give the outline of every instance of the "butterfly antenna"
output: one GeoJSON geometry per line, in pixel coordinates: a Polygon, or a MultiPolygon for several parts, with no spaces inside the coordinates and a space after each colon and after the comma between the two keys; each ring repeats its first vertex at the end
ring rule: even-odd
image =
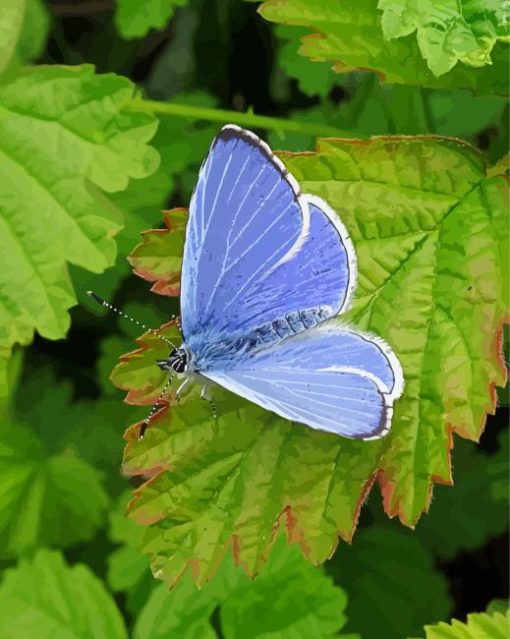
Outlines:
{"type": "Polygon", "coordinates": [[[103,299],[93,291],[87,291],[87,293],[97,304],[106,308],[112,311],[134,323],[147,331],[152,333],[161,339],[173,348],[177,348],[178,347],[174,344],[167,338],[159,334],[159,329],[155,329],[147,327],[146,325],[117,308],[107,301],[103,299]]]}
{"type": "Polygon", "coordinates": [[[173,375],[169,375],[169,376],[160,394],[153,405],[149,414],[145,420],[142,423],[139,434],[139,439],[143,439],[145,433],[149,424],[157,409],[160,407],[159,402],[168,389],[173,379],[173,375]]]}

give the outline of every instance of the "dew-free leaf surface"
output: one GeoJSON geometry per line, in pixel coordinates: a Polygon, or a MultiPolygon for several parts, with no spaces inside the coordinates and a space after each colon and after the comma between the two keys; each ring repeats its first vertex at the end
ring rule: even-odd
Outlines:
{"type": "Polygon", "coordinates": [[[425,627],[425,635],[426,639],[507,639],[510,625],[510,615],[508,611],[505,613],[500,612],[486,613],[474,613],[468,615],[466,624],[455,619],[449,624],[443,622],[425,627]]]}
{"type": "Polygon", "coordinates": [[[172,591],[163,583],[152,592],[146,605],[140,614],[134,632],[135,639],[163,639],[174,636],[189,639],[197,637],[211,639],[218,637],[211,623],[210,618],[215,609],[219,607],[219,620],[223,638],[228,639],[277,639],[281,637],[325,639],[336,637],[348,639],[360,639],[358,634],[337,634],[347,622],[344,613],[347,599],[342,589],[333,585],[332,581],[319,569],[308,564],[300,554],[298,549],[287,545],[284,539],[279,539],[269,562],[263,568],[255,580],[249,579],[240,568],[234,566],[231,557],[225,559],[211,582],[198,591],[189,574],[172,591]]]}
{"type": "MultiPolygon", "coordinates": [[[[430,504],[433,482],[452,483],[450,453],[453,432],[476,441],[484,425],[486,413],[495,410],[495,387],[506,380],[499,349],[507,276],[500,267],[507,260],[506,182],[501,176],[487,177],[483,158],[467,144],[448,139],[395,137],[367,140],[322,140],[316,153],[280,155],[305,191],[322,196],[341,215],[355,245],[359,274],[354,308],[340,320],[382,336],[394,348],[403,366],[406,387],[402,398],[396,402],[391,433],[383,439],[367,442],[347,440],[286,421],[220,389],[214,391],[219,417],[215,422],[207,405],[193,392],[178,405],[159,413],[142,441],[137,439],[137,428],[129,432],[124,471],[153,478],[138,490],[130,511],[133,518],[148,526],[142,549],[152,556],[152,568],[172,583],[191,565],[197,582],[202,583],[212,574],[226,549],[233,543],[235,557],[250,573],[257,572],[270,549],[274,527],[285,524],[290,539],[297,541],[312,562],[322,562],[331,554],[339,537],[351,539],[361,505],[375,479],[380,483],[386,513],[412,527],[430,504]]],[[[140,350],[126,356],[114,372],[113,381],[128,392],[128,402],[148,404],[158,397],[166,375],[155,366],[155,360],[167,356],[168,346],[156,336],[144,336],[140,350]]],[[[168,253],[168,268],[142,254],[156,235],[148,234],[137,253],[136,271],[151,281],[178,275],[176,261],[181,255],[171,231],[157,232],[168,253]]],[[[178,343],[177,328],[168,325],[166,335],[178,343]]],[[[158,259],[166,253],[159,244],[158,259]]]]}
{"type": "Polygon", "coordinates": [[[472,2],[449,0],[439,3],[425,3],[418,0],[379,0],[378,7],[383,13],[381,20],[384,37],[388,40],[405,36],[415,32],[420,51],[428,66],[435,76],[444,75],[459,62],[474,67],[480,67],[492,64],[491,51],[498,40],[509,42],[508,28],[510,23],[510,7],[504,2],[500,3],[489,0],[479,0],[472,2]]]}
{"type": "Polygon", "coordinates": [[[156,152],[146,145],[155,132],[156,122],[152,116],[121,112],[133,95],[133,86],[129,80],[112,74],[96,75],[92,66],[78,67],[41,66],[27,69],[0,84],[0,235],[3,241],[0,256],[0,353],[6,354],[13,343],[29,343],[36,329],[42,336],[52,339],[63,338],[69,325],[68,309],[77,302],[66,264],[72,263],[97,274],[113,263],[116,251],[113,236],[122,226],[122,214],[100,191],[113,192],[126,188],[130,178],[142,178],[155,170],[158,160],[156,152]]]}
{"type": "Polygon", "coordinates": [[[16,568],[8,570],[4,575],[0,588],[0,635],[4,639],[54,639],[58,637],[64,639],[127,639],[127,633],[120,613],[111,597],[100,580],[84,565],[77,565],[70,567],[65,563],[62,554],[42,549],[30,560],[22,559],[16,568]]]}
{"type": "Polygon", "coordinates": [[[177,7],[183,6],[187,4],[188,0],[145,0],[141,2],[138,0],[118,0],[115,16],[115,21],[121,36],[128,39],[133,38],[142,38],[152,29],[162,30],[166,25],[174,13],[177,7]]]}
{"type": "Polygon", "coordinates": [[[104,514],[109,502],[101,477],[96,469],[70,451],[64,451],[59,454],[49,454],[38,437],[27,427],[16,424],[5,424],[0,425],[0,472],[2,479],[0,494],[0,553],[3,558],[21,555],[39,546],[67,546],[80,542],[90,540],[103,521],[104,514]]]}
{"type": "MultiPolygon", "coordinates": [[[[428,47],[435,54],[429,53],[435,68],[439,66],[443,74],[437,77],[424,59],[415,35],[409,32],[408,21],[402,24],[395,19],[391,23],[395,33],[408,31],[409,35],[388,40],[383,35],[382,15],[390,16],[389,9],[384,15],[378,8],[377,0],[360,0],[355,3],[339,3],[335,0],[265,0],[258,9],[261,15],[271,22],[309,28],[309,34],[303,37],[299,52],[313,60],[326,62],[340,73],[362,70],[375,72],[383,82],[419,85],[435,88],[469,88],[477,92],[506,95],[508,91],[508,45],[504,42],[498,42],[492,47],[499,35],[475,38],[480,56],[465,43],[461,43],[461,49],[472,64],[468,49],[475,60],[492,48],[490,65],[480,68],[459,64],[446,73],[447,67],[433,42],[444,35],[444,31],[437,31],[433,41],[431,29],[427,29],[428,47]]],[[[480,34],[491,28],[492,19],[474,21],[472,27],[480,30],[480,34]]],[[[407,0],[388,0],[397,8],[407,0]]],[[[435,3],[425,3],[423,11],[427,11],[435,3]]],[[[473,17],[477,9],[476,3],[471,3],[473,17]]],[[[498,8],[490,12],[497,21],[498,8]]],[[[302,31],[296,31],[296,39],[301,36],[302,31]]],[[[423,4],[416,0],[415,5],[423,4]]]]}

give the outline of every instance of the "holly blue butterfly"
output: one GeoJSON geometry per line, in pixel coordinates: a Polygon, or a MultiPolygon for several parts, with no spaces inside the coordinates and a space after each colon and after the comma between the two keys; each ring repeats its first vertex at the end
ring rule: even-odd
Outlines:
{"type": "Polygon", "coordinates": [[[162,369],[211,381],[287,419],[350,438],[371,439],[385,435],[391,426],[393,401],[402,394],[404,382],[402,368],[391,348],[381,339],[330,320],[350,308],[356,285],[356,256],[348,232],[328,204],[320,198],[301,193],[297,182],[266,144],[250,132],[228,124],[215,139],[201,169],[191,201],[185,241],[181,287],[182,346],[171,351],[167,360],[157,362],[162,369]]]}

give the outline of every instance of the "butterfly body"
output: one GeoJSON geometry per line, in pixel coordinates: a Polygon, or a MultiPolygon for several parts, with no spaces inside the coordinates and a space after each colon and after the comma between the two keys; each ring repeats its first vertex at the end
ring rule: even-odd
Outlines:
{"type": "Polygon", "coordinates": [[[161,368],[218,384],[283,417],[317,429],[353,438],[368,439],[383,436],[390,428],[394,401],[403,391],[403,373],[395,353],[381,338],[338,324],[333,318],[349,309],[356,288],[357,266],[353,244],[338,216],[323,199],[300,192],[299,185],[265,143],[251,133],[230,124],[218,134],[201,169],[191,201],[185,242],[181,283],[182,348],[172,350],[168,359],[158,362],[161,368]]]}

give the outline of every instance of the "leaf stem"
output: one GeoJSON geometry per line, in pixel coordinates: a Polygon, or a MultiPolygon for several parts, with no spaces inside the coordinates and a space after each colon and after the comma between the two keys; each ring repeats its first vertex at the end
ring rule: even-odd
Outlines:
{"type": "Polygon", "coordinates": [[[203,107],[181,104],[177,103],[143,99],[136,96],[126,107],[130,110],[151,113],[157,113],[177,117],[206,120],[213,122],[229,123],[256,128],[273,130],[277,132],[287,132],[306,133],[316,137],[352,137],[352,132],[339,129],[335,127],[320,123],[302,122],[294,120],[288,120],[255,114],[250,112],[241,112],[203,107]]]}

